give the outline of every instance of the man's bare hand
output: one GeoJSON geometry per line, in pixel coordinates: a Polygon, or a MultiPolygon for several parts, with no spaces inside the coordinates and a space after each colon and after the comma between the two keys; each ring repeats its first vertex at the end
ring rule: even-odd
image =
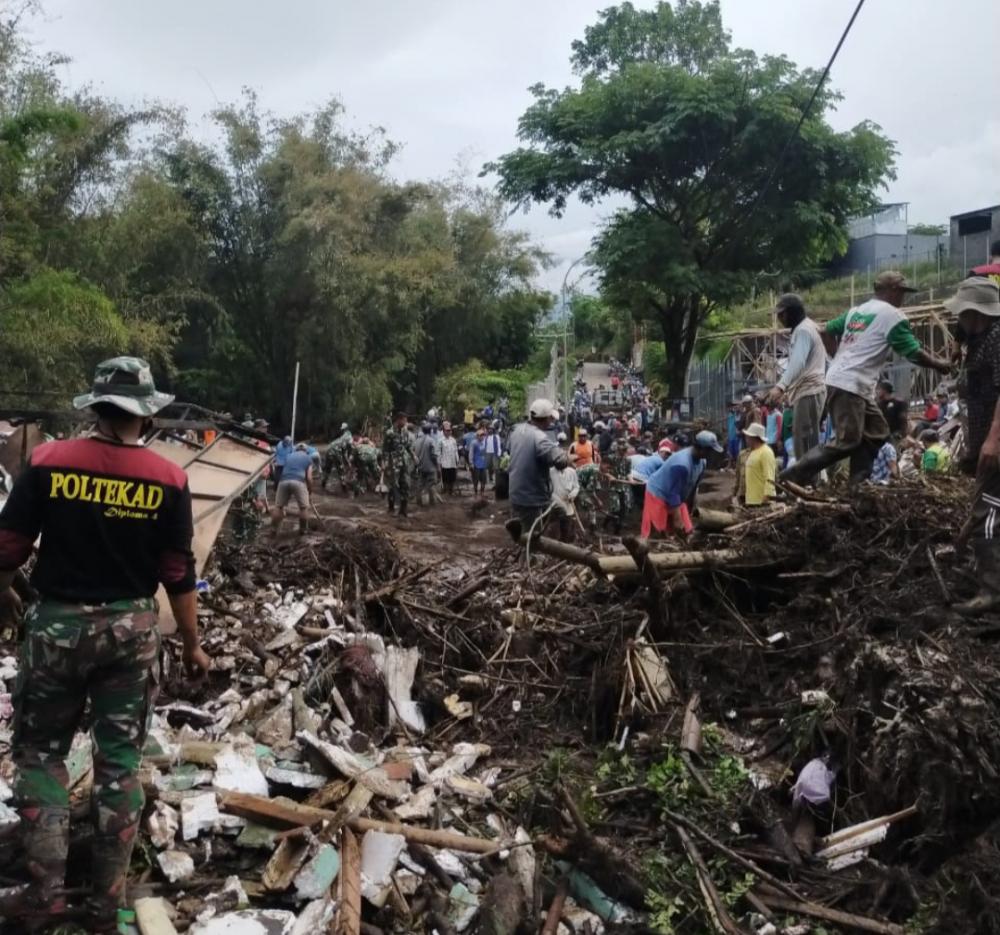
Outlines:
{"type": "Polygon", "coordinates": [[[189,675],[193,678],[200,678],[207,674],[211,668],[211,660],[199,644],[191,647],[185,646],[183,652],[183,663],[189,675]]]}
{"type": "Polygon", "coordinates": [[[995,471],[1000,470],[1000,438],[996,438],[991,435],[986,438],[983,444],[980,453],[978,464],[978,472],[990,470],[995,471]]]}
{"type": "Polygon", "coordinates": [[[0,592],[0,624],[8,623],[15,626],[20,620],[23,613],[23,602],[13,587],[8,586],[0,592]]]}

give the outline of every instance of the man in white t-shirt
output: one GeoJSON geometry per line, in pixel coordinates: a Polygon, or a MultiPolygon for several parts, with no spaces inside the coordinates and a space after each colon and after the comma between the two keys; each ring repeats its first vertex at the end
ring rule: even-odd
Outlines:
{"type": "Polygon", "coordinates": [[[783,327],[791,329],[788,364],[781,378],[768,395],[767,402],[772,408],[782,402],[793,410],[793,447],[796,452],[806,452],[819,445],[820,427],[826,396],[825,376],[828,358],[819,328],[807,315],[803,299],[798,294],[788,293],[778,298],[775,312],[783,327]]]}
{"type": "Polygon", "coordinates": [[[850,481],[853,486],[868,479],[876,455],[891,432],[873,396],[874,386],[893,351],[914,363],[947,374],[951,363],[931,354],[922,348],[900,308],[907,293],[915,292],[899,271],[885,271],[876,278],[874,286],[875,298],[826,323],[824,338],[840,338],[840,345],[826,376],[827,408],[836,434],[827,443],[802,454],[795,464],[778,475],[781,480],[800,481],[845,458],[850,457],[850,481]]]}

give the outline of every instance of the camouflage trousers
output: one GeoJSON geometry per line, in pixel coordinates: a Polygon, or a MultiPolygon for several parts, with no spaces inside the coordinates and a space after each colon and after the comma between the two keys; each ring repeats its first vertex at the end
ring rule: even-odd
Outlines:
{"type": "Polygon", "coordinates": [[[91,806],[95,830],[92,867],[93,899],[97,906],[114,907],[123,903],[125,879],[145,800],[138,773],[159,676],[160,639],[155,599],[149,598],[92,606],[43,600],[28,609],[14,704],[13,757],[19,771],[15,790],[29,870],[46,898],[63,886],[69,839],[68,773],[65,761],[89,699],[94,776],[91,806]]]}
{"type": "Polygon", "coordinates": [[[388,488],[388,502],[390,507],[394,507],[397,502],[404,506],[410,497],[411,484],[410,471],[404,459],[399,461],[390,460],[386,466],[385,475],[385,483],[388,488]]]}

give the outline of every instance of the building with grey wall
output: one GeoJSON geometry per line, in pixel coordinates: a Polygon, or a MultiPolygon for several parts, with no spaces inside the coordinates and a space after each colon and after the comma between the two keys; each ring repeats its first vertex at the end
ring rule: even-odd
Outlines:
{"type": "Polygon", "coordinates": [[[989,262],[991,243],[1000,239],[1000,204],[952,216],[950,220],[950,255],[952,264],[959,267],[964,271],[976,266],[989,262]]]}
{"type": "Polygon", "coordinates": [[[935,261],[948,240],[944,237],[909,233],[908,203],[895,203],[881,206],[870,214],[852,219],[848,227],[849,242],[847,252],[832,264],[833,271],[839,275],[854,273],[873,276],[882,270],[893,268],[905,269],[917,262],[935,261]]]}

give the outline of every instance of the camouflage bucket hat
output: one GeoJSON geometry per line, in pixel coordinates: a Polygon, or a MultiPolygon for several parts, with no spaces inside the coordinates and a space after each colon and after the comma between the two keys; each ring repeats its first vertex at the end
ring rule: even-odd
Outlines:
{"type": "Polygon", "coordinates": [[[136,416],[152,416],[174,401],[174,396],[156,391],[150,368],[146,361],[135,357],[118,357],[102,362],[97,366],[91,392],[74,398],[74,407],[80,411],[100,402],[106,402],[136,416]]]}

